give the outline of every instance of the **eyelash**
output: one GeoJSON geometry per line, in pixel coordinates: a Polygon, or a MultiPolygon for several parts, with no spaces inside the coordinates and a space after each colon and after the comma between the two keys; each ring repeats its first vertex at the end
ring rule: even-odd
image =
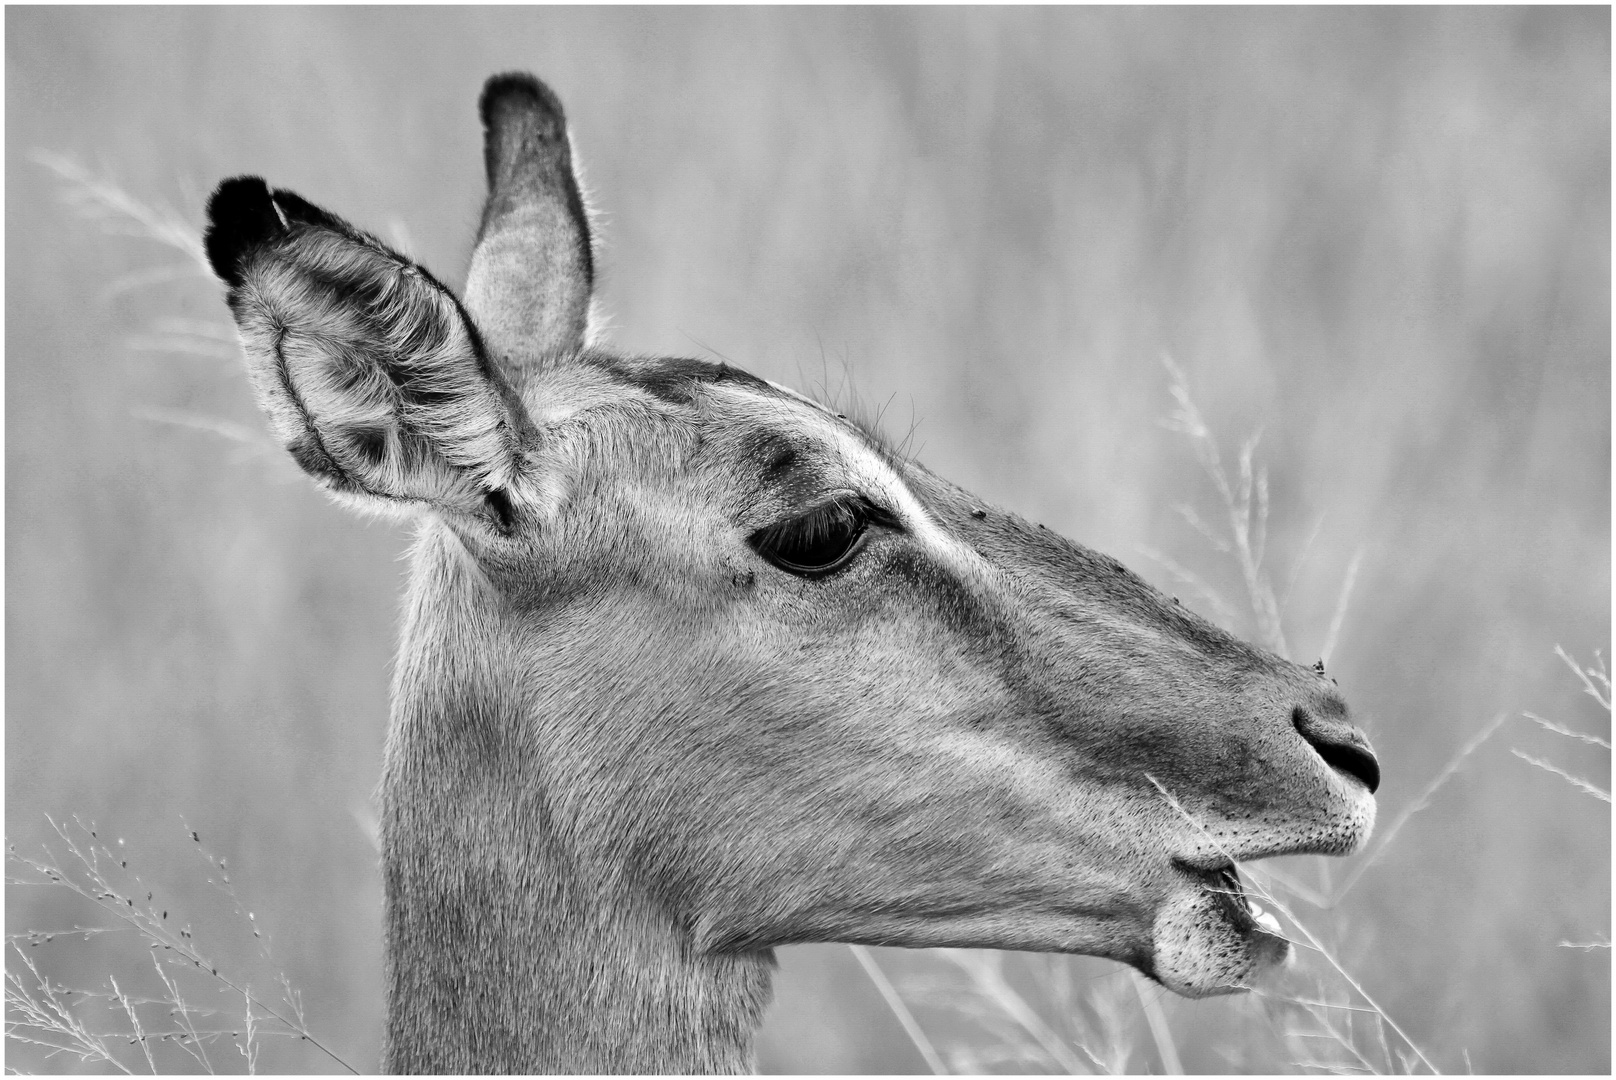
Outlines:
{"type": "Polygon", "coordinates": [[[863,546],[870,524],[895,525],[890,515],[861,498],[848,498],[830,502],[800,515],[757,530],[748,539],[756,552],[778,568],[803,577],[821,577],[834,573],[849,564],[863,546]]]}

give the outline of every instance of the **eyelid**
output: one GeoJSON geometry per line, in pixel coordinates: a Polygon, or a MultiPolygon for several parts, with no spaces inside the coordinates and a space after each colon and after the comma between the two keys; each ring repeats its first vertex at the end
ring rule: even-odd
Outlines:
{"type": "Polygon", "coordinates": [[[864,511],[870,523],[879,525],[897,532],[907,532],[905,525],[896,512],[883,505],[861,496],[864,511]]]}
{"type": "Polygon", "coordinates": [[[844,506],[860,516],[868,523],[879,525],[897,531],[906,531],[901,518],[893,510],[859,491],[851,489],[841,489],[829,493],[809,504],[793,508],[787,520],[798,520],[837,506],[844,506]]]}

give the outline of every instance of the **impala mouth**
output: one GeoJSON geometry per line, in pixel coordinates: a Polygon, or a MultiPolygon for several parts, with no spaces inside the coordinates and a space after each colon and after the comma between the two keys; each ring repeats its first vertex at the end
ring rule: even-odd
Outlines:
{"type": "Polygon", "coordinates": [[[1236,866],[1233,862],[1210,868],[1196,868],[1178,861],[1178,867],[1200,882],[1203,890],[1212,898],[1212,902],[1229,923],[1248,935],[1259,930],[1271,935],[1280,936],[1281,928],[1277,918],[1252,899],[1245,891],[1236,866]]]}
{"type": "Polygon", "coordinates": [[[1213,864],[1194,865],[1181,860],[1173,860],[1179,881],[1154,921],[1154,961],[1152,974],[1167,987],[1186,996],[1196,997],[1236,992],[1249,988],[1259,976],[1286,963],[1291,951],[1277,920],[1246,894],[1234,863],[1226,860],[1213,864]]]}

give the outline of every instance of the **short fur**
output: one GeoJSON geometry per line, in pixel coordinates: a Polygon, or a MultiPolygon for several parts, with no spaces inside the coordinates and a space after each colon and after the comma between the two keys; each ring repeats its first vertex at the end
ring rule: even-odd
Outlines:
{"type": "Polygon", "coordinates": [[[570,141],[560,101],[549,88],[528,74],[510,73],[488,80],[478,106],[485,130],[485,162],[489,191],[467,280],[467,304],[500,361],[513,367],[541,362],[549,355],[572,351],[587,340],[594,267],[592,241],[583,198],[573,170],[570,141]]]}
{"type": "Polygon", "coordinates": [[[629,358],[585,346],[592,259],[559,102],[531,76],[498,76],[482,97],[491,193],[464,308],[432,276],[330,214],[250,177],[224,182],[210,204],[209,258],[228,287],[255,388],[275,432],[312,477],[350,504],[419,518],[381,789],[387,936],[388,1011],[384,1066],[392,1072],[737,1072],[752,1068],[752,1039],[769,997],[774,945],[812,941],[1082,952],[1123,960],[1185,995],[1237,991],[1287,952],[1220,883],[1233,861],[1289,852],[1349,853],[1369,836],[1379,766],[1329,680],[1243,643],[1196,617],[1110,559],[992,507],[873,441],[846,418],[736,369],[679,358],[629,358]],[[752,543],[827,500],[858,498],[877,510],[847,565],[817,577],[788,572],[752,543]]]}

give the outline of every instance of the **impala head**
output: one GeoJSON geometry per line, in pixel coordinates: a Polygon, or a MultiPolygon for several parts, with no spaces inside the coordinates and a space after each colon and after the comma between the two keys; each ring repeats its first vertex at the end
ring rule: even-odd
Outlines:
{"type": "Polygon", "coordinates": [[[1226,635],[1107,558],[974,498],[823,406],[737,369],[687,359],[622,357],[587,344],[592,254],[559,102],[531,77],[496,77],[483,94],[490,196],[462,301],[421,268],[329,213],[251,177],[224,182],[209,204],[208,258],[228,286],[257,393],[275,431],[305,470],[346,504],[422,521],[386,783],[446,793],[429,809],[395,796],[389,844],[408,845],[429,814],[497,815],[510,806],[609,886],[664,914],[700,954],[724,954],[807,940],[1069,951],[1121,959],[1190,996],[1235,990],[1286,955],[1287,944],[1253,917],[1232,870],[1236,861],[1288,853],[1348,854],[1371,830],[1379,768],[1330,680],[1226,635]]]}

